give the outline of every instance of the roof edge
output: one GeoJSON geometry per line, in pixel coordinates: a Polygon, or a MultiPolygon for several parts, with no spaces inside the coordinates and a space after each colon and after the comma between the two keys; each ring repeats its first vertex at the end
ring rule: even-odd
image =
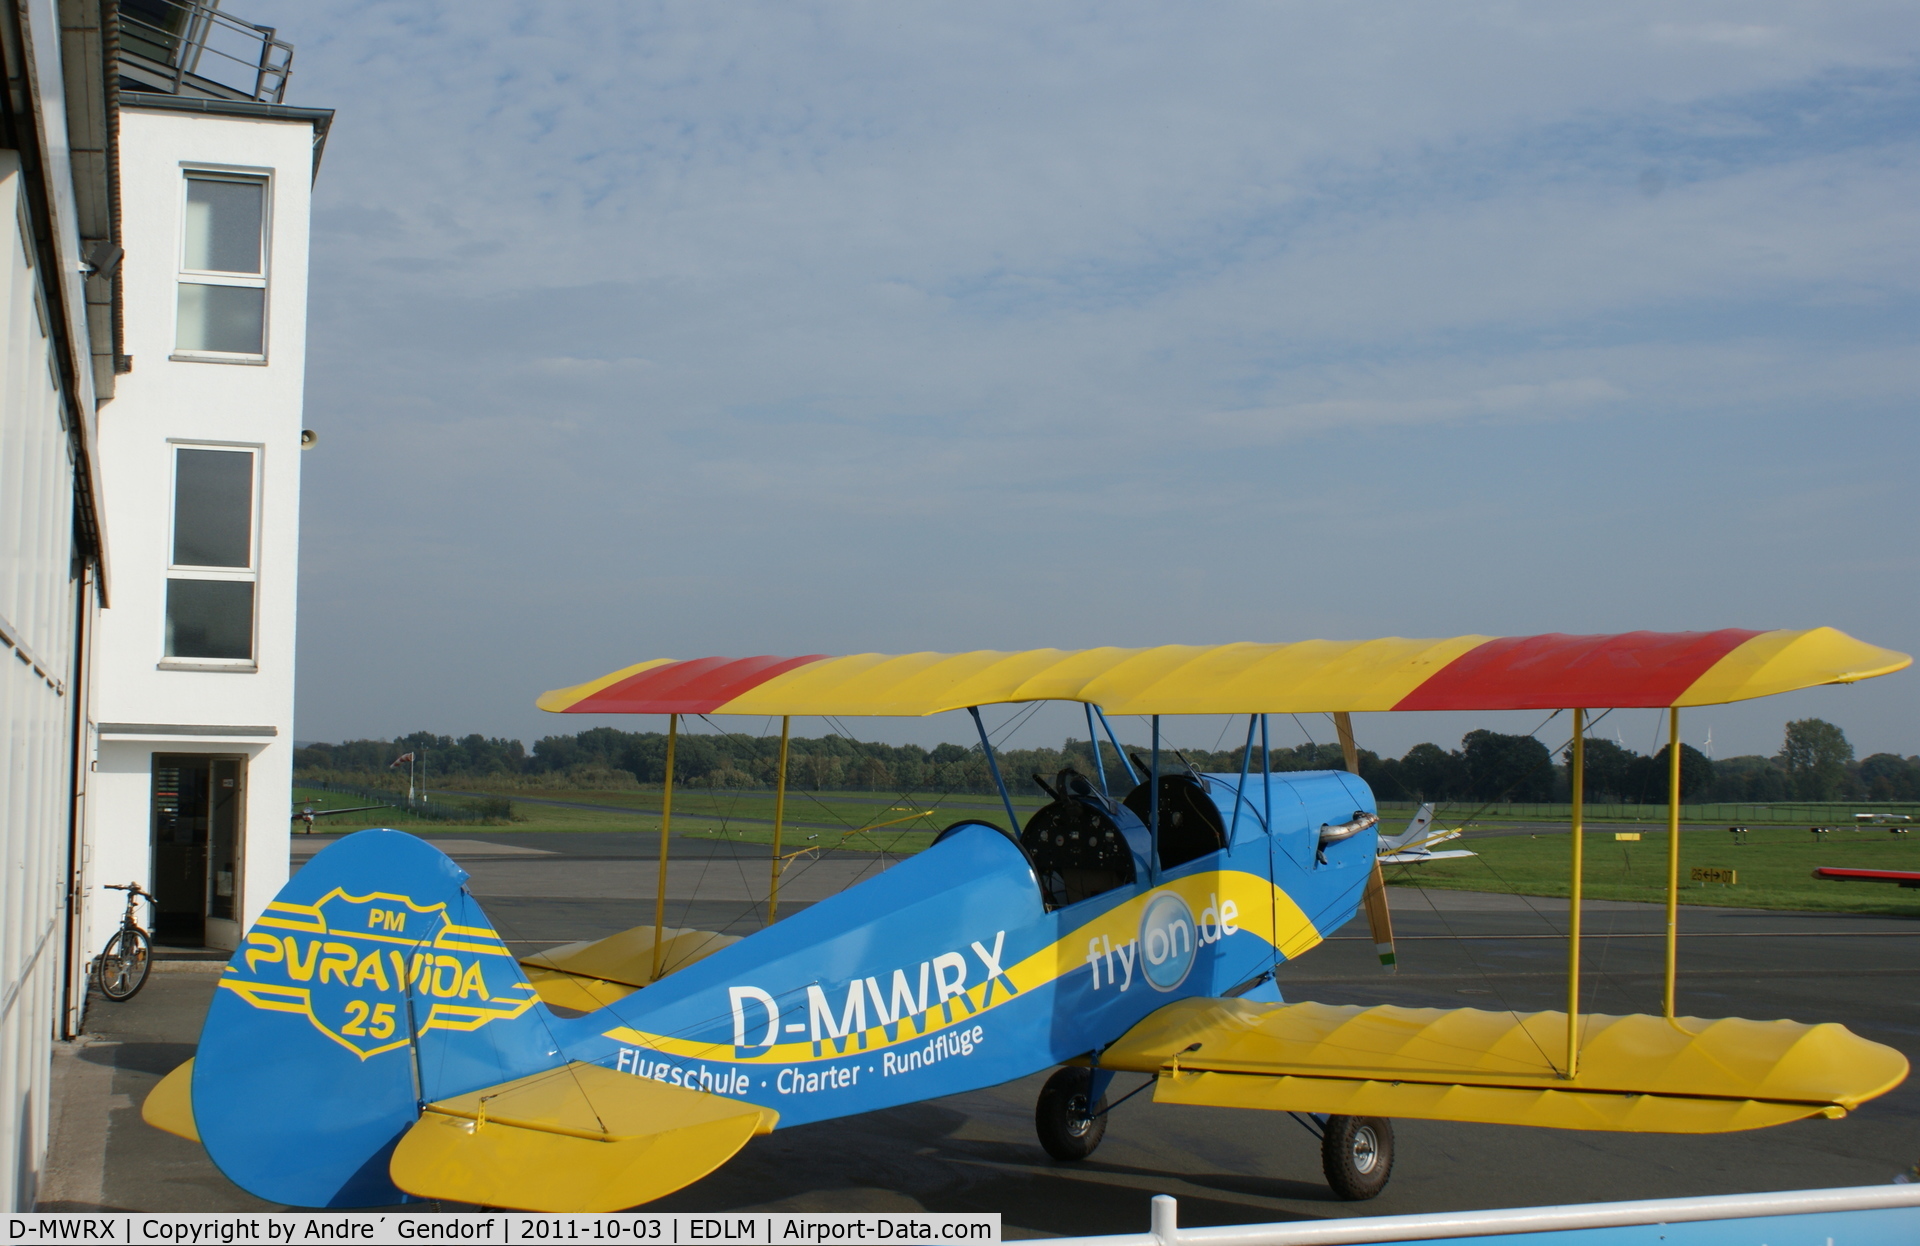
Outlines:
{"type": "Polygon", "coordinates": [[[313,173],[316,177],[335,110],[250,101],[178,96],[167,94],[123,90],[120,94],[120,106],[124,109],[143,109],[207,113],[238,118],[311,123],[314,129],[313,173]]]}

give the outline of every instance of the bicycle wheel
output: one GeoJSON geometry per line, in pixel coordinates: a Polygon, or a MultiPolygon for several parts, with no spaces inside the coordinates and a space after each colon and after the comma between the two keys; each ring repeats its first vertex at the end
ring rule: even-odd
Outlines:
{"type": "Polygon", "coordinates": [[[149,939],[145,932],[135,927],[127,927],[115,933],[96,962],[96,979],[102,994],[110,1000],[123,1001],[130,998],[140,990],[147,978],[151,965],[151,948],[149,939]]]}

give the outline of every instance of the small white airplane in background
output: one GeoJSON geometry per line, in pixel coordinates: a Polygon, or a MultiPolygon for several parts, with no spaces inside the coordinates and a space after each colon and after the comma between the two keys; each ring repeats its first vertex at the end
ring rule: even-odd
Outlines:
{"type": "Polygon", "coordinates": [[[1853,815],[1856,821],[1876,823],[1895,821],[1906,822],[1912,821],[1912,817],[1907,815],[1883,812],[1873,812],[1871,813],[1857,813],[1853,815]]]}
{"type": "Polygon", "coordinates": [[[1462,829],[1437,830],[1432,827],[1434,807],[1430,802],[1421,805],[1405,830],[1398,835],[1381,837],[1378,842],[1379,864],[1416,864],[1434,860],[1470,857],[1478,854],[1468,850],[1431,851],[1432,847],[1461,836],[1462,829]]]}

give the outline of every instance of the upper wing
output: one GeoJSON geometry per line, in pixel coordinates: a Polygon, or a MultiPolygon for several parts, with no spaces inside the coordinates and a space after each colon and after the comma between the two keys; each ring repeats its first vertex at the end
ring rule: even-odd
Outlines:
{"type": "Polygon", "coordinates": [[[1155,1011],[1099,1056],[1101,1067],[1157,1074],[1156,1102],[1637,1132],[1710,1133],[1762,1127],[1820,1114],[1837,1117],[1898,1085],[1908,1075],[1907,1059],[1891,1048],[1860,1038],[1839,1025],[1595,1015],[1584,1017],[1578,1075],[1566,1078],[1546,1053],[1565,1050],[1565,1014],[1260,1003],[1231,999],[1188,999],[1155,1011]]]}
{"type": "Polygon", "coordinates": [[[1691,706],[1737,701],[1821,684],[1857,681],[1910,666],[1910,656],[1861,642],[1831,628],[1803,630],[1654,633],[1343,641],[939,654],[667,659],[650,660],[538,698],[540,709],[571,713],[921,716],[978,705],[1045,700],[1082,701],[1118,714],[1188,714],[1691,706]]]}

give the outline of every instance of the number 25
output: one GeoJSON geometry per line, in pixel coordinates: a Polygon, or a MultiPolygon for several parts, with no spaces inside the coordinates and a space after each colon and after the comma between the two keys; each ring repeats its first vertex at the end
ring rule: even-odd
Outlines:
{"type": "Polygon", "coordinates": [[[342,1034],[357,1036],[369,1036],[383,1040],[392,1036],[396,1028],[393,1003],[382,1003],[371,1007],[363,1000],[349,1000],[345,1007],[351,1018],[342,1028],[342,1034]],[[370,1018],[371,1022],[370,1030],[368,1024],[370,1018]]]}

